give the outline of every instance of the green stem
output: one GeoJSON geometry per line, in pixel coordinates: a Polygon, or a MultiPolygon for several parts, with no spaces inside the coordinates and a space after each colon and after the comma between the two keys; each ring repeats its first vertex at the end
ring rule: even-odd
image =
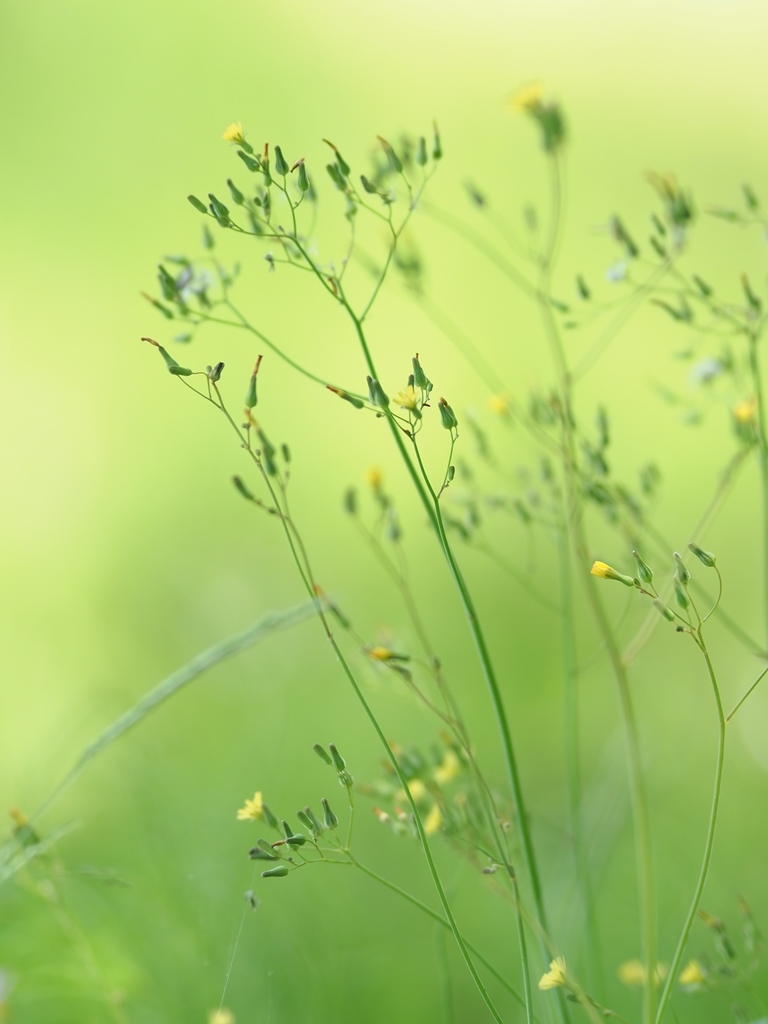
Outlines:
{"type": "MultiPolygon", "coordinates": [[[[524,862],[532,890],[537,920],[543,933],[548,931],[541,883],[525,807],[521,783],[505,708],[485,639],[472,598],[457,563],[444,526],[437,496],[429,483],[416,446],[414,448],[421,471],[421,479],[406,448],[402,431],[388,414],[386,418],[396,445],[429,518],[436,532],[453,580],[459,595],[490,695],[501,739],[507,774],[514,801],[517,828],[520,836],[524,862]]],[[[347,310],[354,324],[369,372],[378,379],[375,367],[361,322],[348,305],[347,310]]]]}
{"type": "MultiPolygon", "coordinates": [[[[537,917],[542,930],[547,931],[542,891],[511,735],[505,709],[483,633],[479,623],[473,602],[455,558],[447,536],[438,499],[431,485],[422,461],[418,447],[414,442],[414,449],[419,467],[432,499],[431,519],[437,531],[454,582],[458,590],[490,694],[505,757],[508,778],[514,801],[516,818],[523,856],[533,893],[537,917]]],[[[547,953],[543,946],[545,959],[547,953]]]]}
{"type": "MultiPolygon", "coordinates": [[[[352,863],[371,878],[409,902],[428,916],[443,928],[450,929],[449,923],[439,914],[410,893],[379,875],[356,860],[352,863]]],[[[526,1007],[526,1000],[489,961],[484,957],[477,947],[465,939],[466,946],[476,958],[489,972],[512,996],[521,1007],[526,1007]]],[[[537,1020],[534,1014],[533,1021],[537,1020]]]]}
{"type": "Polygon", "coordinates": [[[763,396],[763,391],[758,352],[758,335],[752,331],[749,337],[749,361],[753,387],[757,401],[757,418],[762,499],[763,586],[763,592],[766,640],[768,644],[768,435],[766,431],[766,419],[763,396]]]}
{"type": "MultiPolygon", "coordinates": [[[[652,1024],[655,999],[656,937],[655,905],[650,834],[650,817],[642,770],[637,729],[626,669],[621,657],[610,623],[592,581],[586,580],[587,598],[612,665],[619,693],[620,706],[627,742],[628,765],[633,814],[646,976],[644,990],[643,1024],[652,1024]]],[[[568,507],[567,518],[573,550],[578,564],[585,567],[589,564],[589,551],[583,520],[583,501],[575,446],[572,388],[573,382],[550,301],[552,258],[557,246],[561,183],[559,156],[555,153],[550,157],[553,197],[553,219],[547,248],[543,252],[536,296],[555,367],[562,404],[562,435],[563,461],[568,507]]]]}
{"type": "Polygon", "coordinates": [[[572,599],[572,569],[566,528],[559,538],[561,592],[560,597],[560,609],[564,689],[564,719],[568,799],[577,875],[580,884],[587,935],[586,952],[588,986],[601,1000],[603,985],[597,919],[582,824],[582,799],[579,742],[578,672],[572,599]]]}
{"type": "MultiPolygon", "coordinates": [[[[385,751],[401,787],[406,795],[413,816],[414,822],[432,879],[449,925],[468,969],[479,992],[494,1020],[499,1024],[504,1024],[476,969],[454,916],[438,873],[419,811],[399,762],[353,674],[329,626],[323,606],[317,595],[311,571],[295,524],[281,511],[279,518],[292,556],[304,585],[314,604],[325,634],[344,673],[385,751]],[[297,547],[297,541],[301,548],[301,554],[297,547]]],[[[218,389],[213,385],[220,403],[218,407],[224,415],[259,470],[276,508],[282,509],[278,495],[261,463],[224,405],[218,389]]]]}
{"type": "Polygon", "coordinates": [[[726,724],[719,688],[712,663],[699,628],[694,638],[702,651],[712,686],[717,710],[719,733],[714,787],[703,859],[693,898],[672,960],[667,978],[661,996],[654,1024],[660,1024],[672,992],[675,983],[690,931],[695,918],[701,896],[706,881],[712,852],[718,813],[724,759],[726,724]]]}

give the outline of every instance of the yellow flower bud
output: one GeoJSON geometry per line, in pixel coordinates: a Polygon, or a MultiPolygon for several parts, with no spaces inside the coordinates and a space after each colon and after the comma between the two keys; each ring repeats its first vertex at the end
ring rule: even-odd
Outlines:
{"type": "Polygon", "coordinates": [[[602,579],[615,580],[621,582],[627,586],[634,586],[634,582],[632,578],[623,574],[619,573],[609,565],[601,561],[595,561],[590,571],[594,575],[602,579]]]}

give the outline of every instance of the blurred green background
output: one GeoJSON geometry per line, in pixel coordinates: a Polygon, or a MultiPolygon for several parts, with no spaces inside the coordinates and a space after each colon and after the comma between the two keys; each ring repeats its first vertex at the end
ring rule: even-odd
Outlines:
{"type": "MultiPolygon", "coordinates": [[[[168,341],[174,332],[138,295],[155,289],[155,263],[168,252],[198,253],[201,223],[184,196],[219,189],[238,164],[220,132],[241,119],[254,146],[267,140],[320,169],[326,136],[361,170],[376,134],[422,133],[438,118],[446,155],[430,197],[472,221],[461,183],[471,177],[516,224],[525,202],[547,197],[543,161],[531,125],[504,109],[511,90],[536,77],[563,102],[569,125],[567,226],[556,289],[570,302],[576,269],[609,295],[603,272],[618,254],[602,227],[615,211],[644,239],[652,197],[642,172],[674,170],[699,203],[737,204],[745,179],[760,191],[766,168],[766,6],[745,0],[498,3],[411,2],[268,5],[241,1],[6,3],[0,5],[0,276],[2,515],[2,686],[0,690],[0,805],[34,809],[98,730],[196,651],[303,597],[274,525],[250,514],[227,482],[244,465],[219,424],[166,377],[140,335],[168,341]]],[[[81,822],[58,847],[66,872],[57,898],[29,880],[0,889],[0,970],[11,985],[9,1021],[205,1022],[232,968],[225,1003],[241,1022],[441,1020],[432,926],[363,879],[318,871],[256,888],[264,905],[246,916],[235,958],[230,958],[254,872],[245,855],[257,832],[234,819],[236,809],[257,787],[281,814],[320,798],[329,783],[310,745],[335,739],[360,780],[376,775],[380,753],[314,622],[308,622],[211,672],[93,764],[43,823],[81,822]]],[[[493,724],[457,602],[382,431],[268,357],[259,416],[294,451],[294,506],[324,586],[355,611],[359,630],[413,640],[395,594],[340,515],[343,490],[378,464],[399,504],[422,605],[492,776],[501,779],[493,724]]],[[[665,477],[656,522],[683,547],[733,448],[724,405],[693,430],[653,390],[660,383],[686,393],[690,365],[673,357],[693,339],[646,307],[584,381],[579,406],[587,419],[601,400],[614,420],[614,460],[627,478],[654,457],[665,477]]],[[[714,755],[714,714],[700,663],[659,629],[632,670],[655,822],[663,957],[667,957],[690,896],[704,835],[714,755]]],[[[463,555],[501,670],[561,945],[578,959],[565,822],[557,626],[487,561],[463,555]]],[[[583,677],[584,758],[591,813],[604,822],[595,849],[608,999],[624,1014],[636,1012],[636,999],[614,979],[617,964],[639,954],[631,836],[614,691],[599,660],[583,677]]],[[[470,250],[425,215],[414,226],[431,294],[487,352],[520,396],[549,380],[549,362],[534,312],[470,250]]],[[[732,923],[741,893],[767,929],[768,693],[757,692],[730,736],[722,822],[704,905],[732,923]]],[[[343,319],[300,280],[268,271],[259,254],[227,236],[218,251],[247,265],[238,292],[259,326],[317,371],[362,381],[363,367],[343,319]]],[[[372,320],[371,339],[393,389],[415,350],[456,409],[474,408],[490,424],[485,386],[394,282],[372,320]]],[[[706,539],[727,576],[729,609],[759,635],[757,481],[750,463],[706,539]]],[[[762,239],[701,218],[693,233],[694,268],[738,297],[738,274],[747,270],[764,291],[766,250],[762,239]]],[[[512,930],[492,895],[447,851],[438,853],[466,930],[502,965],[517,962],[512,930]]],[[[360,857],[432,901],[420,852],[362,817],[360,857]]],[[[357,661],[389,736],[427,744],[436,727],[415,704],[357,661]]],[[[240,336],[208,328],[194,344],[194,365],[224,359],[231,380],[246,379],[257,350],[240,336]]],[[[758,663],[715,630],[715,648],[729,705],[754,677],[758,663]]],[[[459,1020],[481,1020],[484,1012],[450,949],[459,1020]]],[[[725,997],[678,1002],[680,1020],[721,1020],[725,997]]],[[[333,240],[342,207],[321,174],[321,222],[333,240]]],[[[531,460],[522,438],[493,427],[509,467],[531,460]]],[[[599,525],[593,532],[596,556],[626,565],[626,555],[599,525]]],[[[511,560],[526,562],[525,538],[520,530],[499,534],[511,560]]],[[[579,641],[587,658],[596,640],[585,623],[579,641]]],[[[694,929],[692,953],[709,941],[694,929]]],[[[552,586],[543,554],[541,589],[552,586]]]]}

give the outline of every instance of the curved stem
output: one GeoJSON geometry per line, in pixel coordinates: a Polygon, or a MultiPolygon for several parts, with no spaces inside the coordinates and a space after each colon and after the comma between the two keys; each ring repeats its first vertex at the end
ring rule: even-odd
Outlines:
{"type": "Polygon", "coordinates": [[[719,733],[714,787],[703,859],[691,904],[672,960],[667,978],[661,995],[655,1020],[656,1024],[660,1024],[671,995],[672,988],[675,982],[688,938],[698,907],[707,876],[710,863],[717,821],[724,758],[726,725],[720,693],[713,666],[699,629],[698,635],[694,637],[703,654],[712,686],[717,710],[719,733]]]}
{"type": "Polygon", "coordinates": [[[314,604],[325,634],[344,673],[386,753],[401,787],[406,795],[423,852],[444,913],[466,965],[481,996],[493,1018],[499,1024],[504,1024],[476,969],[454,916],[438,873],[418,807],[399,762],[376,717],[365,697],[329,626],[325,610],[319,598],[308,561],[296,526],[282,509],[278,494],[261,462],[225,407],[218,389],[213,385],[219,401],[219,408],[229,422],[243,446],[256,465],[275,505],[291,553],[303,583],[314,604]]]}

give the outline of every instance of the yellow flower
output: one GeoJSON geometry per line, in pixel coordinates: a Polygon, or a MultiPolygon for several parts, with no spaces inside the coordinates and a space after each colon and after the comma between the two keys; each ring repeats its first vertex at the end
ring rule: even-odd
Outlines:
{"type": "Polygon", "coordinates": [[[735,420],[740,424],[749,425],[754,423],[757,403],[755,398],[751,397],[737,403],[733,408],[732,412],[735,420]]]}
{"type": "Polygon", "coordinates": [[[438,805],[434,804],[424,821],[424,830],[427,835],[431,835],[435,833],[440,829],[442,822],[442,815],[438,805]]]}
{"type": "Polygon", "coordinates": [[[459,775],[461,771],[461,763],[454,750],[448,749],[440,766],[437,767],[434,773],[434,778],[440,785],[451,781],[459,775]]]}
{"type": "Polygon", "coordinates": [[[600,578],[619,581],[628,586],[634,586],[632,578],[618,572],[611,566],[601,561],[595,561],[592,566],[590,573],[600,578]]]}
{"type": "Polygon", "coordinates": [[[373,490],[377,491],[380,489],[382,482],[382,472],[376,467],[370,467],[365,474],[365,480],[373,490]]]}
{"type": "Polygon", "coordinates": [[[679,983],[683,986],[693,986],[702,984],[706,978],[701,965],[698,960],[693,959],[688,962],[679,975],[679,983]]]}
{"type": "Polygon", "coordinates": [[[409,385],[406,389],[398,393],[393,399],[396,404],[406,409],[413,410],[417,409],[418,401],[418,394],[415,387],[409,385]]]}
{"type": "MultiPolygon", "coordinates": [[[[619,978],[625,985],[632,986],[641,986],[645,984],[646,974],[645,966],[637,959],[633,959],[622,964],[618,969],[618,974],[619,978]]],[[[657,964],[654,974],[654,979],[656,986],[667,976],[667,967],[663,964],[657,964]]]]}
{"type": "Polygon", "coordinates": [[[646,973],[644,965],[638,960],[634,959],[621,964],[618,970],[618,974],[619,978],[623,984],[630,986],[634,985],[641,986],[645,983],[645,977],[646,973]]]}
{"type": "Polygon", "coordinates": [[[509,110],[516,113],[523,112],[530,112],[535,110],[541,106],[543,95],[543,90],[540,83],[534,82],[526,85],[516,91],[508,101],[509,110]]]}
{"type": "Polygon", "coordinates": [[[543,974],[538,983],[539,990],[546,990],[558,987],[563,986],[567,983],[566,974],[566,966],[564,957],[558,957],[550,962],[549,970],[543,974]]]}
{"type": "Polygon", "coordinates": [[[237,820],[260,820],[264,818],[262,794],[257,791],[252,800],[246,799],[244,806],[237,811],[237,820]]]}
{"type": "Polygon", "coordinates": [[[510,407],[510,403],[508,399],[500,395],[493,395],[488,400],[488,407],[495,413],[502,416],[508,415],[510,407]]]}
{"type": "MultiPolygon", "coordinates": [[[[417,804],[422,802],[425,798],[427,794],[426,785],[419,779],[414,779],[408,783],[409,789],[414,800],[417,804]]],[[[395,800],[401,802],[406,802],[407,798],[405,791],[401,788],[395,795],[395,800]]]]}
{"type": "Polygon", "coordinates": [[[222,136],[224,140],[237,144],[241,144],[245,141],[244,138],[242,123],[238,122],[234,122],[226,129],[222,136]]]}
{"type": "Polygon", "coordinates": [[[222,1007],[221,1009],[214,1009],[209,1012],[208,1019],[209,1024],[235,1024],[235,1018],[232,1012],[226,1008],[222,1007]]]}

